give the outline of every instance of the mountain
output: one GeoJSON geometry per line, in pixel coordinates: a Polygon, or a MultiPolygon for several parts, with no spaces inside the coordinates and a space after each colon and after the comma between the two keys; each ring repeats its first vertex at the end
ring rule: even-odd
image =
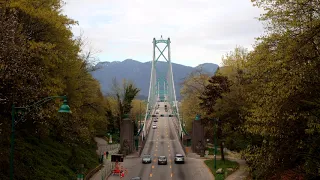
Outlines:
{"type": "MultiPolygon", "coordinates": [[[[111,91],[112,83],[113,78],[116,78],[118,82],[125,78],[134,82],[137,87],[141,89],[140,93],[138,98],[143,99],[147,99],[149,91],[149,86],[151,70],[151,62],[147,62],[143,63],[135,60],[127,59],[121,62],[120,61],[108,62],[100,62],[96,64],[94,68],[96,70],[92,72],[93,77],[99,81],[101,85],[102,91],[105,95],[106,94],[111,91]]],[[[177,99],[180,99],[180,88],[184,78],[188,76],[192,72],[201,68],[205,72],[212,74],[218,69],[218,65],[211,63],[207,63],[201,64],[194,68],[195,67],[186,66],[178,64],[172,63],[173,72],[176,91],[177,99]]],[[[164,77],[167,73],[168,66],[167,62],[158,61],[156,64],[157,73],[157,77],[164,77]]]]}

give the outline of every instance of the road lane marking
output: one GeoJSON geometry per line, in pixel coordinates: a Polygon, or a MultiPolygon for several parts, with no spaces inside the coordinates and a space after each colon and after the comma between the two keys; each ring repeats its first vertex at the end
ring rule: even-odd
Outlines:
{"type": "Polygon", "coordinates": [[[157,149],[154,150],[157,151],[157,149]]]}
{"type": "Polygon", "coordinates": [[[152,160],[155,162],[156,162],[156,159],[152,160]]]}
{"type": "Polygon", "coordinates": [[[156,154],[153,155],[156,156],[156,154]]]}
{"type": "Polygon", "coordinates": [[[152,167],[153,170],[154,166],[154,164],[152,167]]]}
{"type": "Polygon", "coordinates": [[[171,173],[171,177],[173,177],[173,173],[171,173]]]}
{"type": "Polygon", "coordinates": [[[152,173],[150,173],[150,177],[152,177],[152,173]]]}
{"type": "Polygon", "coordinates": [[[168,147],[169,149],[169,144],[168,147]]]}
{"type": "Polygon", "coordinates": [[[167,150],[170,152],[170,149],[167,150]]]}
{"type": "Polygon", "coordinates": [[[170,167],[171,168],[172,168],[171,164],[170,167]]]}

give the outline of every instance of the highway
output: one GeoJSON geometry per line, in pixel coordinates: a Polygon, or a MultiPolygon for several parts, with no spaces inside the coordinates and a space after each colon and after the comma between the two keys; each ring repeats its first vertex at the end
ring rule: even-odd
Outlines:
{"type": "MultiPolygon", "coordinates": [[[[148,179],[161,180],[173,179],[178,180],[191,180],[198,179],[209,180],[213,179],[213,177],[203,162],[203,160],[189,158],[185,158],[185,164],[174,164],[174,157],[176,153],[185,155],[181,145],[178,138],[177,134],[174,130],[174,125],[170,117],[160,117],[161,114],[167,115],[169,113],[164,111],[164,102],[160,102],[159,113],[157,125],[157,129],[151,129],[148,136],[145,146],[141,155],[148,154],[152,155],[152,164],[141,164],[141,158],[137,158],[127,159],[121,164],[126,168],[127,172],[125,177],[121,179],[129,180],[133,177],[139,176],[144,180],[148,179]],[[158,165],[157,161],[157,157],[163,155],[167,157],[168,163],[167,165],[158,165]]],[[[114,177],[109,177],[109,179],[119,179],[121,178],[112,176],[114,177]]]]}

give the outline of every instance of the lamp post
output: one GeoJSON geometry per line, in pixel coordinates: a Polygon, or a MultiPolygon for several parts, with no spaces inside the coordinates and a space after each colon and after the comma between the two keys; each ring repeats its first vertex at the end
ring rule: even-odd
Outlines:
{"type": "Polygon", "coordinates": [[[10,158],[10,180],[13,180],[14,178],[14,151],[15,125],[21,121],[23,120],[24,116],[28,114],[30,112],[35,108],[40,106],[54,99],[63,99],[63,103],[58,111],[58,112],[63,113],[71,113],[71,111],[69,106],[67,103],[67,96],[49,96],[51,97],[47,97],[31,105],[24,107],[15,107],[14,103],[12,106],[11,120],[12,118],[11,133],[11,139],[10,158]],[[17,112],[22,113],[22,116],[18,119],[16,121],[16,114],[17,112]]]}
{"type": "Polygon", "coordinates": [[[214,169],[216,169],[216,161],[217,147],[217,129],[216,129],[219,119],[214,119],[214,169]]]}
{"type": "Polygon", "coordinates": [[[139,128],[140,130],[141,126],[141,102],[140,100],[140,105],[139,116],[140,114],[139,119],[140,123],[139,128]]]}

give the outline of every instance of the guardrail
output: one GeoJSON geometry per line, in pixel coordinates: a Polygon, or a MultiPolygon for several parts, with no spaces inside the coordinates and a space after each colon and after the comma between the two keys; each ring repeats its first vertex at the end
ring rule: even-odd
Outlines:
{"type": "MultiPolygon", "coordinates": [[[[101,176],[105,175],[105,177],[109,176],[112,171],[112,170],[114,166],[111,162],[104,158],[104,164],[100,164],[96,167],[87,173],[84,179],[87,180],[88,180],[98,172],[101,170],[101,176]]],[[[118,154],[118,152],[120,148],[120,144],[108,144],[106,148],[110,156],[113,154],[118,154]]]]}
{"type": "Polygon", "coordinates": [[[102,168],[103,166],[104,165],[100,164],[98,166],[87,173],[84,179],[84,180],[88,180],[102,168]]]}

